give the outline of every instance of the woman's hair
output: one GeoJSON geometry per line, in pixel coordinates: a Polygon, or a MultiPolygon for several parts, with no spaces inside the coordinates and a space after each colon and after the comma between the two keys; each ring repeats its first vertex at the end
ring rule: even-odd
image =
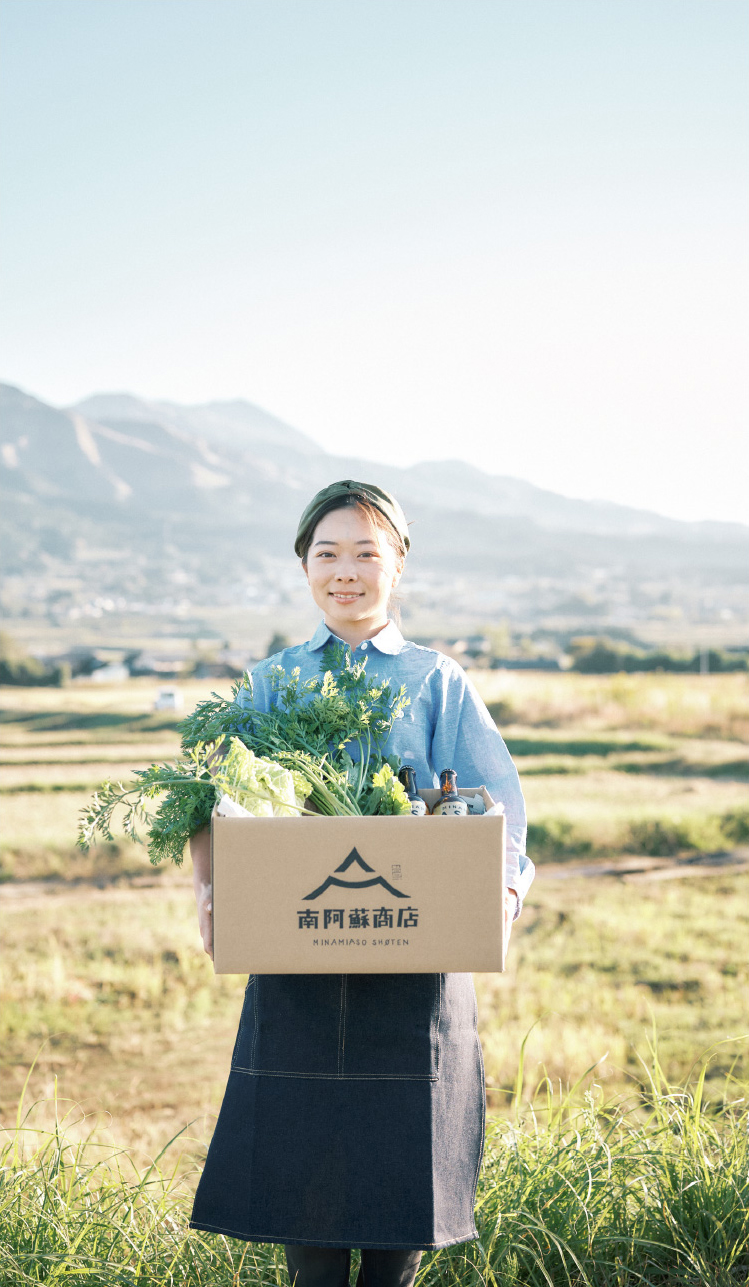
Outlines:
{"type": "Polygon", "coordinates": [[[308,555],[317,525],[328,514],[339,509],[356,507],[370,522],[375,528],[383,533],[397,558],[401,563],[405,560],[407,551],[403,539],[384,515],[367,500],[350,494],[332,498],[321,507],[314,527],[307,535],[302,545],[300,556],[303,565],[306,565],[308,555]]]}

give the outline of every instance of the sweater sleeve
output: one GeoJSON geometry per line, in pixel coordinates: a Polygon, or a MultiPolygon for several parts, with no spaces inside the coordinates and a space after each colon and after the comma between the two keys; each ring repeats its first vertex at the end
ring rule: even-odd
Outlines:
{"type": "Polygon", "coordinates": [[[460,666],[445,658],[435,671],[434,720],[430,760],[437,774],[444,768],[455,768],[459,784],[467,786],[485,785],[495,802],[503,804],[507,823],[506,878],[508,887],[514,888],[518,896],[518,914],[534,876],[535,868],[525,852],[527,826],[525,805],[517,771],[508,750],[481,697],[460,666]]]}

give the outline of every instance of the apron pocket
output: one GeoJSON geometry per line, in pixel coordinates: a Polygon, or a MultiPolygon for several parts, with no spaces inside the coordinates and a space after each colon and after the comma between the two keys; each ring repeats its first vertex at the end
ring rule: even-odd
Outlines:
{"type": "Polygon", "coordinates": [[[338,1076],[340,1071],[338,1050],[343,1023],[343,988],[341,975],[258,975],[246,994],[232,1067],[240,1071],[293,1076],[338,1076]]]}
{"type": "Polygon", "coordinates": [[[436,974],[266,975],[250,976],[231,1064],[233,1070],[267,1075],[335,1078],[436,1079],[439,1075],[439,1031],[444,976],[436,974]]]}
{"type": "Polygon", "coordinates": [[[438,974],[359,974],[346,976],[345,1028],[342,1041],[341,1072],[346,1077],[419,1078],[436,1079],[439,1074],[439,1030],[443,976],[438,974]]]}

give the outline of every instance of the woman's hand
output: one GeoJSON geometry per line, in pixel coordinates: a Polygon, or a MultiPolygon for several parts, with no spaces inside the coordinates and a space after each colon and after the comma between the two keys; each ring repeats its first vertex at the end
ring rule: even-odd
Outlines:
{"type": "Polygon", "coordinates": [[[213,936],[212,913],[212,889],[210,884],[201,887],[200,891],[196,890],[196,896],[199,928],[205,952],[213,959],[213,936]]]}
{"type": "Polygon", "coordinates": [[[213,959],[212,891],[211,874],[210,827],[207,826],[190,838],[190,849],[193,865],[193,885],[196,899],[199,929],[205,952],[213,959]]]}
{"type": "Polygon", "coordinates": [[[511,933],[518,902],[518,897],[516,891],[511,888],[507,888],[504,893],[504,932],[505,960],[508,952],[511,933]]]}

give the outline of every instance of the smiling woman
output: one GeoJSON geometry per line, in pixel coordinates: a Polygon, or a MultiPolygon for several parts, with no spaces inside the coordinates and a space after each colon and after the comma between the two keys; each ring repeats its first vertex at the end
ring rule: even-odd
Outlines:
{"type": "MultiPolygon", "coordinates": [[[[225,1096],[195,1201],[192,1226],[253,1241],[283,1242],[294,1287],[346,1287],[352,1247],[362,1248],[360,1287],[411,1287],[424,1249],[436,1249],[476,1238],[473,1207],[482,1153],[485,1091],[471,975],[454,974],[256,975],[249,980],[225,1096]]],[[[300,521],[295,546],[323,619],[310,640],[261,662],[237,700],[266,712],[279,703],[274,666],[298,672],[302,683],[319,675],[322,652],[332,638],[349,645],[354,662],[366,663],[368,680],[405,686],[410,701],[390,731],[385,752],[414,767],[418,787],[435,787],[441,769],[454,768],[463,785],[484,785],[505,808],[508,840],[505,915],[507,931],[534,874],[525,852],[525,813],[516,770],[486,707],[461,668],[447,656],[405,640],[388,613],[389,599],[400,578],[410,544],[405,516],[394,497],[374,486],[345,479],[315,495],[300,521]]],[[[206,951],[212,951],[210,838],[206,829],[191,839],[199,920],[206,951]]]]}
{"type": "Polygon", "coordinates": [[[410,543],[405,516],[396,501],[377,489],[349,481],[331,486],[318,495],[303,515],[295,548],[302,561],[314,601],[322,610],[334,634],[355,648],[387,625],[389,606],[393,591],[399,582],[410,543]]]}

